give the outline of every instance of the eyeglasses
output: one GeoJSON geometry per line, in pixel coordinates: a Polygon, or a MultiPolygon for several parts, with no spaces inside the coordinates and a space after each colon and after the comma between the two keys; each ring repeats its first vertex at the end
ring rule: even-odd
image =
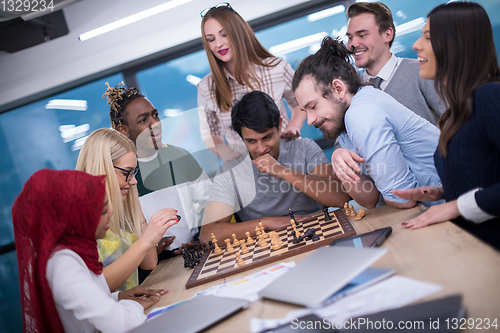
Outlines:
{"type": "Polygon", "coordinates": [[[202,18],[211,10],[215,8],[226,7],[230,9],[234,12],[234,10],[228,2],[224,2],[215,6],[204,9],[200,14],[201,18],[202,18]]]}
{"type": "Polygon", "coordinates": [[[136,167],[136,168],[129,170],[128,170],[115,166],[113,167],[123,172],[126,178],[126,182],[130,182],[131,179],[136,175],[139,170],[139,166],[136,167]]]}

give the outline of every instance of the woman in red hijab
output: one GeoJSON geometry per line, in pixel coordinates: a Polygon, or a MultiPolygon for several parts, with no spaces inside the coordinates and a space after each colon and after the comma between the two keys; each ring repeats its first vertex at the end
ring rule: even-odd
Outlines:
{"type": "Polygon", "coordinates": [[[123,332],[138,326],[145,320],[144,309],[157,302],[164,291],[151,291],[138,287],[127,292],[111,294],[102,273],[102,264],[98,260],[98,253],[96,239],[104,237],[113,211],[108,205],[105,195],[105,176],[93,176],[83,172],[68,170],[61,171],[41,170],[32,175],[15,201],[12,212],[19,273],[24,332],[94,332],[98,330],[105,332],[123,332]],[[145,294],[152,297],[139,297],[145,294]]]}

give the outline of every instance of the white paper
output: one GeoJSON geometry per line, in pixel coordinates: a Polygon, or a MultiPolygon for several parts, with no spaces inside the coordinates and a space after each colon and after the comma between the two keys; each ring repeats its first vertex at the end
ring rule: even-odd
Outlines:
{"type": "Polygon", "coordinates": [[[279,277],[295,266],[295,262],[283,262],[238,280],[212,287],[204,291],[198,293],[194,296],[205,295],[213,295],[221,297],[244,299],[252,302],[259,299],[258,292],[279,277]]]}
{"type": "Polygon", "coordinates": [[[349,295],[321,308],[311,309],[304,308],[290,311],[285,318],[279,319],[267,319],[251,318],[250,327],[251,332],[260,332],[264,330],[274,328],[292,321],[292,319],[298,318],[308,314],[315,314],[321,318],[329,318],[330,322],[341,323],[351,318],[397,308],[407,305],[436,292],[441,290],[441,286],[400,276],[393,276],[376,284],[349,295]]]}

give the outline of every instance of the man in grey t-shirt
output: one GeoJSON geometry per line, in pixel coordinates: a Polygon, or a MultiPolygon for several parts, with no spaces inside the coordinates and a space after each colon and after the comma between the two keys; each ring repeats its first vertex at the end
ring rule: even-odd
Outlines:
{"type": "Polygon", "coordinates": [[[297,215],[313,213],[325,206],[342,206],[350,197],[342,190],[340,183],[324,153],[316,143],[309,139],[300,139],[288,142],[280,141],[280,130],[281,122],[279,110],[271,97],[262,92],[254,91],[245,95],[232,109],[232,127],[242,138],[249,153],[223,165],[215,177],[206,208],[200,235],[201,241],[207,243],[212,232],[220,242],[235,233],[238,239],[244,238],[247,231],[253,234],[256,226],[261,222],[266,230],[274,230],[289,224],[288,209],[292,209],[297,215]],[[241,223],[230,223],[233,214],[237,215],[241,223]]]}

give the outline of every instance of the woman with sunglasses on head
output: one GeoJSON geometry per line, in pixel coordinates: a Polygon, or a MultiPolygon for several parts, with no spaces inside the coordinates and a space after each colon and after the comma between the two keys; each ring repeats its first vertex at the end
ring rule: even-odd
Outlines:
{"type": "Polygon", "coordinates": [[[156,246],[160,241],[168,228],[178,223],[177,211],[171,208],[163,209],[154,215],[147,224],[140,206],[135,177],[138,169],[136,150],[134,144],[122,134],[114,130],[108,129],[100,129],[95,131],[88,137],[83,146],[78,158],[76,169],[95,175],[106,175],[106,189],[110,205],[115,213],[111,218],[110,227],[104,239],[98,241],[100,258],[104,265],[104,275],[111,291],[119,290],[123,291],[139,285],[137,267],[149,270],[155,268],[157,263],[157,251],[156,246]]]}
{"type": "Polygon", "coordinates": [[[260,44],[251,28],[227,2],[211,8],[208,8],[201,13],[202,19],[201,25],[203,45],[210,65],[211,73],[204,77],[198,85],[198,101],[201,137],[210,149],[225,161],[235,158],[241,154],[240,147],[244,147],[242,140],[237,133],[230,128],[231,118],[231,110],[234,100],[239,100],[244,94],[256,90],[263,91],[272,97],[279,108],[283,124],[282,138],[291,139],[300,136],[300,130],[306,118],[306,114],[299,110],[291,86],[293,70],[286,60],[277,58],[270,53],[260,44]],[[292,116],[289,120],[283,101],[284,97],[292,110],[292,116]]]}
{"type": "Polygon", "coordinates": [[[500,250],[500,167],[500,136],[497,131],[500,126],[500,71],[489,17],[481,5],[473,2],[456,1],[440,5],[432,10],[422,31],[422,36],[412,47],[418,51],[421,78],[434,80],[437,92],[448,106],[438,123],[441,130],[438,146],[434,156],[435,165],[442,182],[442,187],[423,187],[411,190],[393,192],[404,199],[424,201],[446,199],[447,203],[432,207],[418,217],[402,224],[413,229],[450,220],[500,250]]]}
{"type": "Polygon", "coordinates": [[[166,293],[162,290],[147,290],[139,286],[125,292],[111,294],[102,272],[102,264],[99,260],[96,240],[105,237],[113,212],[106,189],[105,176],[93,176],[83,172],[68,170],[58,171],[45,169],[37,172],[28,179],[13,206],[12,213],[20,282],[22,312],[24,332],[73,332],[125,332],[143,323],[146,318],[143,310],[158,302],[161,295],[166,293]]]}

